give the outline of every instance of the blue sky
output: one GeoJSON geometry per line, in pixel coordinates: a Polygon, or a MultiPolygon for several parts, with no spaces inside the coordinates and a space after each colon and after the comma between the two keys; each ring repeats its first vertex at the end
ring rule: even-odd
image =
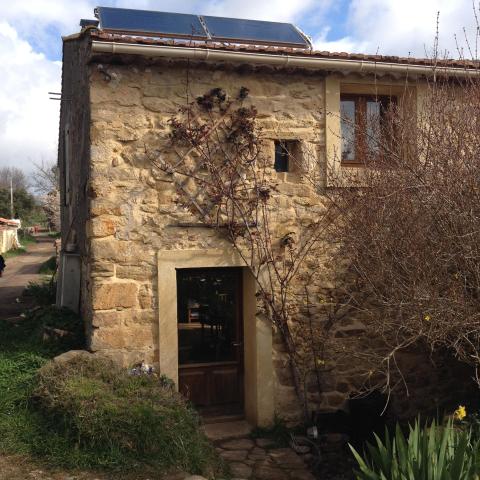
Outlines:
{"type": "Polygon", "coordinates": [[[462,35],[462,28],[466,27],[472,39],[475,33],[472,0],[262,0],[182,0],[73,0],[11,0],[0,9],[0,61],[3,67],[0,81],[0,166],[9,165],[19,166],[27,171],[32,170],[32,162],[52,162],[56,161],[59,103],[48,99],[47,91],[60,91],[61,61],[61,36],[79,31],[79,18],[93,18],[93,8],[98,5],[214,15],[265,20],[293,22],[312,37],[316,49],[322,50],[421,56],[430,51],[434,39],[437,12],[440,12],[441,47],[449,51],[452,57],[458,56],[454,34],[462,35]]]}
{"type": "MultiPolygon", "coordinates": [[[[327,37],[328,42],[339,40],[347,36],[347,18],[345,14],[348,10],[350,2],[346,0],[340,0],[336,2],[313,2],[306,2],[296,11],[289,10],[286,14],[255,15],[255,10],[249,10],[248,18],[257,18],[293,22],[309,35],[314,37],[324,30],[325,26],[329,26],[327,37]]],[[[20,29],[20,33],[30,44],[34,50],[42,53],[50,60],[61,60],[61,42],[58,41],[61,35],[67,34],[65,23],[52,18],[51,22],[46,23],[40,32],[35,29],[26,28],[20,29]]],[[[203,4],[196,2],[186,2],[172,6],[172,10],[166,8],[165,2],[139,2],[143,8],[162,9],[169,11],[175,11],[179,13],[220,14],[218,5],[225,2],[214,2],[203,4]]],[[[242,11],[238,12],[234,9],[224,8],[225,15],[243,18],[242,11]]],[[[99,3],[103,6],[117,6],[122,3],[116,0],[105,0],[99,3]]],[[[85,18],[94,18],[92,6],[91,11],[85,10],[85,18]]],[[[89,7],[98,3],[86,2],[89,7]]],[[[72,25],[72,33],[74,30],[76,25],[72,25]]]]}

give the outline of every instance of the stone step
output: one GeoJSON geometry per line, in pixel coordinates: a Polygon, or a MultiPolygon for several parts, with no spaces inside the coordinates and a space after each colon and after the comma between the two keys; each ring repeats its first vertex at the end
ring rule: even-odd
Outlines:
{"type": "Polygon", "coordinates": [[[225,421],[210,423],[203,425],[203,429],[208,439],[214,443],[226,440],[244,438],[249,436],[252,430],[252,426],[245,420],[237,420],[235,421],[225,421]]]}

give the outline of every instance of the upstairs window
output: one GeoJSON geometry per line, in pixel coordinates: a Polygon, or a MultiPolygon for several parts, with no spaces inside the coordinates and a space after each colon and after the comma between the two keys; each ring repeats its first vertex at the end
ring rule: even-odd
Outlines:
{"type": "Polygon", "coordinates": [[[345,164],[355,164],[365,162],[369,155],[375,154],[386,139],[384,136],[384,123],[388,109],[391,105],[396,103],[395,97],[387,96],[380,96],[349,94],[343,94],[341,97],[341,107],[340,111],[341,119],[341,161],[345,164]]]}
{"type": "Polygon", "coordinates": [[[299,142],[294,140],[275,140],[275,153],[274,168],[276,172],[292,172],[297,170],[298,155],[299,147],[299,142]]]}

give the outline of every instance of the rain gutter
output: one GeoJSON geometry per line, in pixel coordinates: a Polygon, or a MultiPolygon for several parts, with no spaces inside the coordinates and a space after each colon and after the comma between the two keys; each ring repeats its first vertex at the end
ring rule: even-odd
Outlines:
{"type": "Polygon", "coordinates": [[[141,55],[151,57],[163,57],[217,62],[222,61],[267,65],[286,68],[305,68],[309,69],[365,73],[429,75],[468,77],[480,76],[480,70],[473,68],[434,66],[429,66],[414,64],[384,62],[379,61],[323,58],[319,57],[282,54],[273,54],[253,52],[244,52],[192,47],[136,44],[93,40],[92,45],[92,53],[141,55]]]}

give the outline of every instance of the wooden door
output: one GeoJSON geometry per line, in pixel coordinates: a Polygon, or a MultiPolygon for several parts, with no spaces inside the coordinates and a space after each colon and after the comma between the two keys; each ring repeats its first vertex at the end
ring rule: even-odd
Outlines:
{"type": "Polygon", "coordinates": [[[179,389],[203,414],[220,415],[243,413],[243,338],[242,305],[242,277],[240,268],[205,268],[203,269],[177,269],[177,280],[178,336],[179,342],[179,389]]]}

